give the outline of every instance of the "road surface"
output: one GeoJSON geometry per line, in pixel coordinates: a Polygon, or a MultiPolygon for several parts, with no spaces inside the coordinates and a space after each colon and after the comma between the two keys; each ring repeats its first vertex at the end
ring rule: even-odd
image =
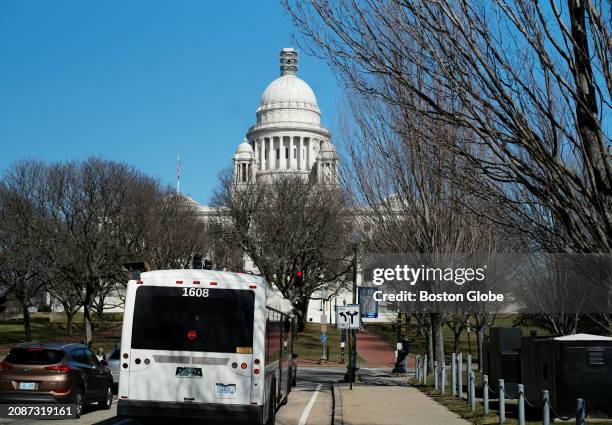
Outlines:
{"type": "MultiPolygon", "coordinates": [[[[331,384],[338,381],[344,374],[345,369],[319,368],[298,368],[298,384],[291,392],[287,405],[281,407],[277,414],[277,425],[329,425],[332,413],[332,405],[331,384]]],[[[86,410],[80,419],[60,421],[56,420],[26,420],[0,419],[0,424],[27,425],[58,425],[62,423],[96,425],[143,425],[157,422],[136,420],[116,416],[116,400],[110,410],[98,410],[94,408],[86,410]]],[[[198,422],[192,421],[183,422],[172,420],[176,424],[182,423],[189,424],[198,422]]],[[[168,423],[167,419],[156,423],[168,423]]]]}

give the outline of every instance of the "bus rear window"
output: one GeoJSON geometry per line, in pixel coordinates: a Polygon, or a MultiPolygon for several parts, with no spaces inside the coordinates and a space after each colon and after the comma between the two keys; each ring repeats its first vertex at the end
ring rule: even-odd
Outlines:
{"type": "Polygon", "coordinates": [[[132,348],[141,349],[237,353],[238,347],[253,347],[254,292],[249,290],[213,289],[198,288],[198,291],[190,295],[189,288],[143,286],[137,288],[132,327],[132,348]]]}

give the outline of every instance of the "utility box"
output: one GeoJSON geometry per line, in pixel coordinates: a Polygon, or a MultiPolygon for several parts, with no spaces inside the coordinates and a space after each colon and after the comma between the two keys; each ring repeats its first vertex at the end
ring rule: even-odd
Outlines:
{"type": "Polygon", "coordinates": [[[577,334],[553,338],[539,338],[532,336],[523,339],[522,378],[527,399],[533,402],[541,402],[543,390],[548,390],[551,406],[560,416],[574,416],[576,407],[576,401],[579,397],[585,400],[587,413],[596,417],[602,412],[612,419],[612,338],[587,334],[577,334]]]}
{"type": "Polygon", "coordinates": [[[505,391],[511,399],[518,397],[518,384],[521,383],[521,358],[522,332],[521,328],[499,327],[494,327],[490,329],[489,340],[484,346],[484,373],[488,375],[489,383],[493,388],[497,388],[499,378],[504,380],[505,391]]]}

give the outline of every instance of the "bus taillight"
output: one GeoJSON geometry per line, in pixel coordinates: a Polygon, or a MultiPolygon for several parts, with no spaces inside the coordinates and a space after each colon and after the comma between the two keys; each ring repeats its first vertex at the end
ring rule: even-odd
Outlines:
{"type": "Polygon", "coordinates": [[[197,332],[195,330],[191,330],[187,332],[187,337],[188,339],[193,341],[194,340],[197,338],[197,332]]]}
{"type": "Polygon", "coordinates": [[[210,286],[217,286],[218,283],[213,281],[211,281],[210,284],[210,286]]]}
{"type": "Polygon", "coordinates": [[[248,365],[246,364],[248,363],[242,363],[241,366],[242,369],[246,369],[248,365]]]}
{"type": "Polygon", "coordinates": [[[249,288],[252,289],[256,289],[257,287],[257,285],[249,285],[249,288]]]}
{"type": "Polygon", "coordinates": [[[256,368],[255,368],[253,372],[256,376],[257,375],[260,373],[260,369],[256,368]]]}
{"type": "Polygon", "coordinates": [[[254,364],[259,365],[260,364],[260,360],[259,359],[255,359],[254,362],[254,364]]]}
{"type": "Polygon", "coordinates": [[[183,281],[182,280],[178,280],[177,279],[176,284],[183,284],[183,281]]]}

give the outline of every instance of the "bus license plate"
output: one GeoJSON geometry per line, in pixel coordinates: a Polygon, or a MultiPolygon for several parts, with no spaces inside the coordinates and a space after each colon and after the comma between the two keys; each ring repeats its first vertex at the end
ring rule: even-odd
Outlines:
{"type": "Polygon", "coordinates": [[[20,382],[19,387],[20,390],[33,390],[35,387],[35,383],[33,382],[20,382]]]}
{"type": "Polygon", "coordinates": [[[216,383],[215,388],[215,397],[218,398],[235,398],[236,396],[236,385],[234,384],[228,384],[216,383]]]}
{"type": "Polygon", "coordinates": [[[176,370],[175,376],[178,377],[190,378],[194,377],[198,378],[202,378],[202,369],[200,368],[188,367],[177,367],[176,370]]]}

